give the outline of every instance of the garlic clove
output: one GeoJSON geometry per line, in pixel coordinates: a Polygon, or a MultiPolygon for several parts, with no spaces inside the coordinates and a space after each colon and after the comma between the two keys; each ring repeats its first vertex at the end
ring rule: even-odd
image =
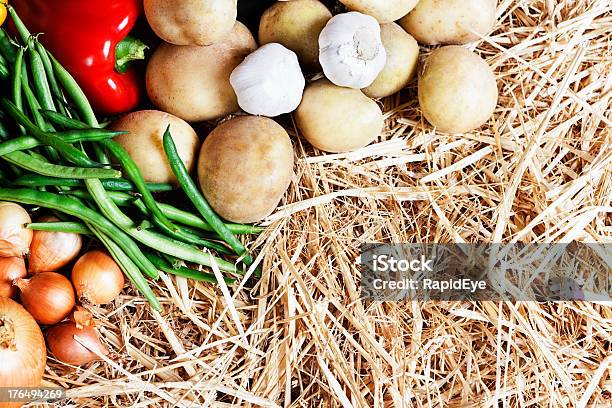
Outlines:
{"type": "Polygon", "coordinates": [[[386,64],[387,55],[382,42],[380,25],[373,17],[357,12],[349,12],[334,16],[322,31],[319,37],[319,59],[325,75],[335,85],[357,89],[361,89],[372,84],[386,64]]]}
{"type": "Polygon", "coordinates": [[[305,80],[298,61],[297,55],[292,51],[277,43],[268,43],[246,57],[244,61],[234,69],[230,77],[230,82],[237,96],[239,106],[246,112],[251,114],[272,117],[291,112],[295,110],[301,101],[305,85],[305,80]]]}

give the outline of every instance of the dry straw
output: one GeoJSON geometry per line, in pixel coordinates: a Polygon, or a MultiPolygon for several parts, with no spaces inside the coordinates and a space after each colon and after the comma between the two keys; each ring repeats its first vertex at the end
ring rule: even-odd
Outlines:
{"type": "Polygon", "coordinates": [[[460,137],[437,133],[421,117],[413,88],[383,101],[387,128],[376,143],[351,154],[324,155],[300,140],[291,121],[284,123],[293,137],[297,159],[296,174],[280,209],[267,220],[268,230],[251,245],[267,271],[254,287],[221,288],[164,276],[154,288],[164,307],[164,314],[153,314],[142,298],[123,295],[119,306],[94,310],[100,321],[103,340],[117,352],[117,358],[74,370],[50,359],[45,382],[69,388],[68,394],[77,406],[171,406],[396,407],[452,406],[457,407],[603,407],[612,405],[611,309],[605,305],[579,302],[540,303],[363,303],[358,300],[359,275],[355,263],[360,241],[390,242],[563,241],[611,242],[612,158],[610,101],[612,84],[612,15],[609,0],[504,0],[499,3],[496,31],[471,46],[495,68],[501,99],[493,119],[479,130],[460,137]]]}

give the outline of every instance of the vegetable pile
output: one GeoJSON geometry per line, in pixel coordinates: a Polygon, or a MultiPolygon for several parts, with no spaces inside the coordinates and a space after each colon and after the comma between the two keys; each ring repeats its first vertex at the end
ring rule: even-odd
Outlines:
{"type": "MultiPolygon", "coordinates": [[[[426,44],[461,44],[489,31],[494,21],[494,2],[467,2],[468,14],[459,1],[342,1],[349,11],[335,15],[319,0],[279,1],[262,14],[258,32],[260,47],[250,30],[238,20],[235,0],[144,1],[144,13],[151,30],[164,41],[154,49],[143,74],[129,62],[144,58],[146,45],[129,34],[141,12],[141,2],[135,0],[113,1],[100,16],[89,2],[71,0],[55,5],[52,11],[62,19],[38,18],[39,13],[51,13],[48,0],[19,1],[13,8],[1,0],[0,13],[8,12],[11,22],[10,31],[0,30],[0,257],[0,333],[0,360],[16,359],[32,367],[32,378],[22,379],[28,386],[41,380],[44,353],[14,352],[20,335],[33,337],[30,347],[40,347],[40,325],[47,326],[47,344],[54,357],[69,364],[81,365],[110,353],[98,340],[91,315],[79,306],[110,304],[122,293],[126,277],[155,310],[162,310],[148,280],[159,278],[160,271],[195,280],[230,284],[249,268],[249,276],[262,273],[237,235],[260,233],[261,227],[243,224],[260,222],[275,210],[293,178],[294,152],[288,132],[271,117],[292,113],[301,135],[317,149],[329,152],[349,152],[374,142],[384,127],[383,111],[374,99],[393,95],[409,85],[417,72],[420,42],[426,44]],[[202,142],[190,123],[222,119],[242,109],[245,113],[221,122],[202,142]],[[156,110],[141,104],[141,82],[156,110]],[[110,119],[102,125],[95,113],[110,119]],[[25,310],[9,298],[19,299],[25,310]],[[197,168],[197,182],[191,177],[197,168]],[[70,279],[63,273],[70,268],[70,279]]],[[[418,96],[425,119],[444,132],[467,132],[485,123],[492,115],[498,99],[495,78],[487,62],[465,48],[455,45],[435,49],[420,69],[418,96]]],[[[6,385],[6,371],[0,373],[0,385],[6,385]]]]}
{"type": "MultiPolygon", "coordinates": [[[[236,234],[258,233],[261,228],[223,222],[198,190],[188,171],[194,168],[199,139],[189,124],[169,114],[156,111],[136,112],[119,120],[108,129],[101,127],[87,98],[76,80],[28,29],[11,6],[7,8],[18,36],[13,37],[1,30],[1,58],[3,78],[1,97],[0,155],[2,159],[0,198],[0,314],[0,354],[3,361],[15,361],[16,366],[31,363],[37,374],[17,386],[33,386],[40,382],[40,361],[32,362],[32,353],[14,352],[15,344],[19,345],[20,327],[29,324],[29,336],[41,331],[30,323],[32,318],[47,329],[48,347],[56,358],[69,364],[83,364],[99,357],[90,350],[106,354],[85,311],[74,312],[76,305],[101,305],[113,302],[124,288],[124,274],[157,311],[162,309],[146,278],[158,279],[160,271],[195,280],[217,282],[215,276],[201,268],[216,265],[230,284],[253,261],[236,234]],[[195,210],[187,211],[157,200],[152,192],[171,190],[179,186],[195,210]],[[142,135],[148,125],[151,137],[112,139],[130,132],[142,135]],[[70,279],[61,270],[73,263],[70,279]],[[27,313],[8,298],[17,298],[27,313]],[[85,347],[73,338],[74,334],[85,340],[85,347]],[[81,248],[96,246],[81,255],[81,248]],[[156,145],[158,156],[153,154],[156,145]]],[[[4,374],[0,374],[0,384],[7,385],[4,374]]]]}

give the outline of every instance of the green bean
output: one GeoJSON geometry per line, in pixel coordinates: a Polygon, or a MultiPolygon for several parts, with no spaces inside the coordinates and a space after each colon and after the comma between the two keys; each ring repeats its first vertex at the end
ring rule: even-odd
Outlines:
{"type": "MultiPolygon", "coordinates": [[[[219,253],[229,255],[234,253],[224,245],[210,240],[211,236],[206,236],[205,233],[199,231],[185,226],[181,228],[182,232],[185,236],[189,236],[189,239],[194,243],[210,249],[213,249],[219,253]]],[[[140,211],[140,212],[146,216],[149,216],[150,214],[147,209],[143,202],[139,199],[135,199],[128,203],[137,207],[140,211]]],[[[140,224],[143,225],[144,221],[140,224]]],[[[151,228],[150,226],[145,228],[151,228]]],[[[213,239],[216,237],[212,237],[213,239]]]]}
{"type": "MultiPolygon", "coordinates": [[[[117,206],[124,207],[131,205],[135,201],[140,200],[137,196],[126,193],[119,191],[106,191],[107,194],[113,201],[117,206]]],[[[88,200],[93,201],[91,194],[85,190],[71,190],[65,193],[66,194],[75,197],[88,200]]],[[[13,183],[16,184],[16,182],[13,183]]]]}
{"type": "Polygon", "coordinates": [[[0,157],[13,152],[31,149],[35,147],[40,146],[40,142],[33,138],[26,136],[22,136],[7,141],[0,144],[0,157]]]}
{"type": "MultiPolygon", "coordinates": [[[[165,203],[158,203],[160,209],[170,220],[208,232],[214,232],[214,229],[204,220],[198,216],[165,203]]],[[[150,215],[138,197],[121,191],[106,191],[110,198],[119,206],[126,206],[134,204],[145,215],[150,215]]],[[[231,223],[225,223],[226,227],[234,234],[257,234],[262,232],[264,228],[250,225],[231,223]]],[[[73,190],[67,193],[67,194],[86,199],[92,200],[91,196],[88,192],[81,190],[73,190]]],[[[25,176],[12,183],[18,185],[28,185],[26,184],[18,184],[20,180],[30,176],[25,176]]],[[[107,182],[119,180],[101,180],[104,185],[107,182]]]]}
{"type": "Polygon", "coordinates": [[[66,116],[57,112],[45,110],[40,112],[49,120],[53,123],[59,126],[63,127],[67,129],[87,129],[88,125],[80,121],[66,116]]]}
{"type": "MultiPolygon", "coordinates": [[[[160,208],[168,218],[176,222],[206,231],[211,232],[216,232],[209,223],[196,215],[167,204],[160,203],[160,208]]],[[[249,225],[233,223],[224,223],[228,230],[234,234],[256,234],[260,233],[265,229],[260,227],[249,225]]]]}
{"type": "MultiPolygon", "coordinates": [[[[29,109],[32,113],[34,120],[39,127],[44,131],[53,130],[53,127],[46,122],[40,113],[40,105],[29,85],[26,80],[27,76],[23,74],[22,79],[22,87],[29,109]]],[[[43,148],[52,161],[57,162],[60,160],[57,152],[54,148],[50,146],[45,144],[43,148]]]]}
{"type": "MultiPolygon", "coordinates": [[[[167,261],[161,257],[155,254],[149,252],[145,252],[145,256],[160,270],[177,276],[195,280],[213,283],[217,283],[216,277],[211,274],[181,266],[175,268],[169,265],[167,261]]],[[[227,284],[231,284],[235,283],[235,279],[224,277],[224,279],[227,284]]]]}
{"type": "Polygon", "coordinates": [[[55,73],[53,71],[53,65],[51,65],[51,60],[47,51],[40,41],[36,40],[34,44],[44,68],[47,79],[51,90],[51,94],[60,102],[57,107],[61,113],[67,113],[65,106],[64,108],[65,99],[55,77],[55,73]]]}
{"type": "Polygon", "coordinates": [[[55,232],[72,233],[86,235],[90,235],[92,232],[84,223],[80,222],[42,222],[40,223],[30,223],[25,225],[26,228],[31,230],[42,231],[55,232]]]}
{"type": "Polygon", "coordinates": [[[70,99],[72,100],[80,116],[86,124],[92,127],[98,127],[98,122],[91,106],[87,100],[86,96],[72,75],[50,54],[48,54],[51,60],[52,65],[57,79],[70,99]]]}
{"type": "MultiPolygon", "coordinates": [[[[213,249],[222,254],[230,255],[234,252],[231,251],[225,246],[221,244],[214,242],[209,239],[210,237],[205,236],[204,237],[202,233],[191,230],[187,227],[182,227],[181,230],[182,237],[186,237],[189,242],[187,243],[192,243],[198,245],[211,249],[213,249]]],[[[140,210],[140,212],[146,216],[150,216],[150,213],[141,199],[137,199],[130,202],[140,210]]],[[[179,241],[183,241],[180,238],[179,241]]]]}
{"type": "MultiPolygon", "coordinates": [[[[83,181],[79,179],[60,179],[53,177],[42,176],[34,174],[28,174],[14,181],[14,185],[29,187],[51,186],[84,187],[85,185],[83,181]]],[[[105,189],[113,191],[133,191],[134,187],[132,183],[124,179],[105,179],[101,181],[105,189]]],[[[161,183],[147,183],[146,186],[151,191],[168,191],[168,187],[172,187],[170,185],[161,183]]],[[[0,157],[2,154],[2,148],[4,144],[0,144],[0,157]]],[[[135,197],[129,196],[133,199],[135,197]]]]}
{"type": "Polygon", "coordinates": [[[22,111],[19,110],[17,106],[7,99],[3,99],[1,103],[7,113],[21,125],[34,137],[46,145],[51,146],[64,156],[67,160],[76,165],[86,167],[99,167],[100,164],[92,161],[81,151],[77,149],[68,143],[52,134],[42,131],[24,115],[22,111]]]}
{"type": "Polygon", "coordinates": [[[134,285],[139,292],[143,294],[153,308],[154,310],[161,311],[161,305],[147,282],[138,267],[126,253],[108,236],[93,225],[89,225],[89,227],[96,236],[104,245],[127,277],[134,285]]]}
{"type": "Polygon", "coordinates": [[[0,29],[0,52],[6,59],[10,64],[14,64],[17,56],[17,52],[16,47],[12,43],[10,37],[4,29],[0,29]]]}
{"type": "MultiPolygon", "coordinates": [[[[117,179],[115,180],[106,180],[102,181],[105,188],[112,191],[136,191],[136,187],[131,181],[124,179],[117,179]]],[[[164,192],[171,191],[175,188],[171,185],[166,183],[145,183],[146,189],[152,192],[164,192]]]]}
{"type": "Polygon", "coordinates": [[[141,269],[146,274],[154,278],[158,278],[158,272],[150,262],[145,257],[135,243],[122,230],[118,228],[111,222],[94,211],[83,205],[76,199],[47,192],[42,192],[31,189],[20,189],[4,188],[0,190],[0,200],[11,201],[23,204],[36,205],[42,207],[54,209],[77,218],[93,225],[112,238],[141,269]]]}
{"type": "MultiPolygon", "coordinates": [[[[23,136],[8,140],[5,142],[0,143],[0,156],[16,151],[26,150],[41,146],[41,142],[32,137],[27,136],[23,136]]],[[[94,133],[68,133],[64,134],[59,132],[54,134],[61,137],[64,141],[72,143],[75,142],[100,140],[102,135],[98,135],[94,133]]],[[[165,184],[158,185],[156,184],[148,188],[158,189],[154,191],[167,191],[173,187],[165,184]]],[[[117,180],[117,184],[127,190],[132,190],[133,186],[126,180],[117,180]]],[[[59,183],[53,185],[66,185],[63,181],[48,177],[40,180],[40,181],[45,180],[51,183],[52,182],[59,183]]],[[[114,180],[109,181],[109,185],[113,185],[114,180]]],[[[84,184],[77,182],[76,186],[81,186],[84,184]]],[[[31,176],[41,177],[43,176],[29,175],[31,176]]]]}
{"type": "MultiPolygon", "coordinates": [[[[115,142],[110,140],[105,140],[99,144],[107,149],[110,153],[121,165],[128,178],[134,183],[138,192],[142,195],[142,199],[147,208],[151,213],[155,224],[165,233],[174,238],[189,243],[201,244],[200,240],[182,231],[176,226],[172,224],[159,208],[159,206],[145,185],[144,180],[138,167],[122,146],[115,142]]],[[[66,117],[54,112],[44,112],[48,117],[57,124],[66,127],[79,129],[85,127],[85,124],[66,117]]]]}
{"type": "Polygon", "coordinates": [[[40,54],[35,47],[29,47],[30,66],[34,87],[41,105],[45,109],[54,111],[56,109],[53,100],[53,98],[46,71],[42,58],[40,54]]]}
{"type": "MultiPolygon", "coordinates": [[[[43,115],[52,122],[56,124],[65,128],[72,129],[77,129],[73,131],[86,128],[88,126],[83,123],[77,120],[73,119],[61,114],[52,111],[43,112],[43,115]]],[[[97,144],[93,145],[94,152],[98,161],[105,164],[110,163],[110,161],[103,148],[97,144]]]]}
{"type": "Polygon", "coordinates": [[[48,110],[40,110],[40,113],[49,121],[59,126],[66,128],[67,129],[61,132],[55,132],[58,134],[70,134],[75,133],[79,134],[84,132],[87,133],[98,133],[101,135],[108,136],[112,135],[114,137],[130,133],[126,131],[120,131],[110,130],[98,127],[91,127],[80,121],[66,116],[60,113],[48,110]]]}
{"type": "Polygon", "coordinates": [[[99,180],[91,179],[85,181],[89,192],[103,214],[126,233],[136,240],[149,247],[163,253],[178,257],[187,261],[207,266],[211,266],[213,262],[217,263],[220,269],[229,272],[237,273],[236,267],[231,263],[198,250],[187,244],[166,238],[162,235],[146,230],[138,229],[134,224],[115,204],[106,193],[99,180]]]}
{"type": "Polygon", "coordinates": [[[127,176],[134,184],[138,192],[142,195],[142,199],[147,208],[151,213],[154,222],[163,232],[176,239],[189,243],[202,244],[199,240],[185,233],[167,219],[167,218],[161,211],[157,203],[152,195],[146,187],[143,177],[138,167],[131,157],[123,147],[117,143],[111,140],[100,141],[100,145],[107,149],[110,153],[121,165],[124,172],[127,176]]]}
{"type": "Polygon", "coordinates": [[[170,126],[168,126],[163,137],[163,145],[171,167],[181,186],[190,200],[202,216],[222,239],[229,244],[232,249],[239,255],[244,256],[243,260],[248,265],[252,264],[252,259],[248,254],[245,247],[229,230],[220,218],[214,211],[202,195],[189,175],[177,151],[170,132],[170,126]]]}
{"type": "Polygon", "coordinates": [[[5,155],[2,158],[12,164],[32,172],[38,174],[60,178],[68,178],[89,179],[94,178],[103,179],[120,178],[121,172],[112,169],[94,168],[85,168],[71,167],[42,162],[31,157],[20,151],[16,151],[5,155]]]}
{"type": "Polygon", "coordinates": [[[27,46],[32,39],[29,31],[20,18],[13,7],[9,5],[7,9],[16,28],[21,38],[23,43],[27,46]]]}
{"type": "MultiPolygon", "coordinates": [[[[12,95],[15,106],[20,110],[23,110],[22,93],[22,78],[21,74],[23,65],[23,60],[24,52],[23,48],[19,48],[16,58],[15,65],[15,70],[12,83],[12,95]]],[[[25,129],[21,126],[19,126],[21,134],[25,133],[25,129]]]]}
{"type": "MultiPolygon", "coordinates": [[[[41,106],[33,92],[31,88],[25,79],[27,77],[22,75],[22,91],[26,98],[26,101],[34,119],[34,121],[39,128],[45,131],[53,130],[51,126],[47,124],[40,112],[41,106]]],[[[21,108],[20,111],[24,111],[21,108]]]]}
{"type": "Polygon", "coordinates": [[[87,138],[81,140],[95,141],[99,141],[113,138],[120,135],[128,133],[124,131],[112,131],[104,129],[96,128],[84,128],[86,129],[73,130],[69,130],[53,132],[52,134],[63,139],[73,138],[78,139],[85,137],[87,138]]]}
{"type": "Polygon", "coordinates": [[[22,84],[29,84],[29,79],[28,75],[27,66],[25,59],[25,55],[24,54],[24,58],[21,71],[21,76],[22,84]]]}
{"type": "Polygon", "coordinates": [[[58,100],[57,109],[60,113],[68,115],[68,112],[66,108],[67,104],[66,100],[58,83],[54,73],[52,63],[48,53],[44,46],[36,38],[35,43],[36,49],[41,58],[51,91],[52,95],[58,100]]]}
{"type": "Polygon", "coordinates": [[[111,162],[108,156],[102,147],[98,144],[93,144],[93,148],[96,159],[97,160],[101,163],[106,164],[110,164],[111,162]]]}

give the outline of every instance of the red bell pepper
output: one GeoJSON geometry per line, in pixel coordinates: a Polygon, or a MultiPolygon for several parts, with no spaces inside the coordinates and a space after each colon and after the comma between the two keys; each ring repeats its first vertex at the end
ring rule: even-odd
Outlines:
{"type": "Polygon", "coordinates": [[[79,83],[97,111],[103,114],[117,114],[134,109],[138,105],[142,92],[143,82],[132,66],[122,73],[116,68],[117,59],[116,48],[128,35],[142,11],[141,0],[19,0],[12,3],[24,22],[33,33],[44,33],[38,38],[69,71],[79,83]]]}

